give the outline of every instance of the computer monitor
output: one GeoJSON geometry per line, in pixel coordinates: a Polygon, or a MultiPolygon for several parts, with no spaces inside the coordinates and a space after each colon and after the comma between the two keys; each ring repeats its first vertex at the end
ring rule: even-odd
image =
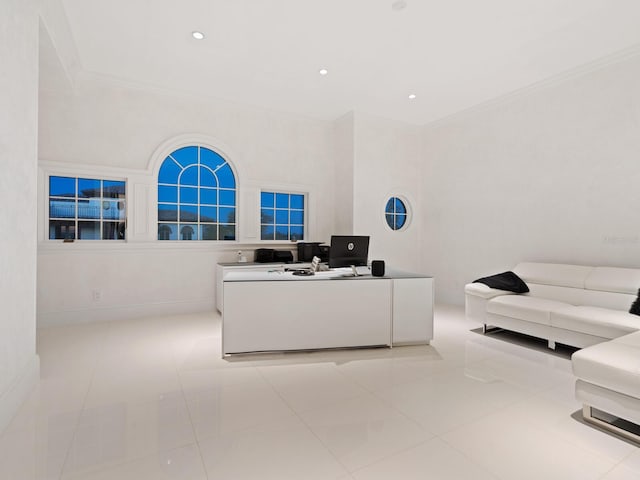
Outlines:
{"type": "Polygon", "coordinates": [[[366,266],[368,258],[369,236],[357,236],[335,235],[331,237],[329,256],[329,268],[335,268],[349,266],[366,266]]]}

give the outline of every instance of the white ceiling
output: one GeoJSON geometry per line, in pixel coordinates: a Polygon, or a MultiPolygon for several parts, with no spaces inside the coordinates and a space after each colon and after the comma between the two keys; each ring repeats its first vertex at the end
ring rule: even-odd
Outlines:
{"type": "Polygon", "coordinates": [[[406,0],[407,8],[396,13],[391,0],[62,0],[82,70],[146,85],[223,99],[330,120],[354,110],[417,124],[424,124],[640,44],[640,0],[406,0]],[[191,37],[192,30],[204,31],[206,39],[198,42],[191,37]],[[324,66],[330,73],[323,77],[317,73],[324,66]],[[407,98],[411,92],[418,96],[414,101],[407,98]]]}

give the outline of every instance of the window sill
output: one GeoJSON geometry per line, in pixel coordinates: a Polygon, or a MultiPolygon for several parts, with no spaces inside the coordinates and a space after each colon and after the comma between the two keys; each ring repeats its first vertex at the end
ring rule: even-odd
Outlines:
{"type": "Polygon", "coordinates": [[[260,248],[296,249],[296,244],[288,241],[240,242],[232,241],[149,241],[141,242],[110,240],[103,241],[97,240],[79,240],[72,242],[64,242],[60,240],[46,240],[38,243],[38,254],[83,253],[140,253],[150,251],[211,252],[231,252],[235,253],[239,250],[254,250],[260,248]]]}

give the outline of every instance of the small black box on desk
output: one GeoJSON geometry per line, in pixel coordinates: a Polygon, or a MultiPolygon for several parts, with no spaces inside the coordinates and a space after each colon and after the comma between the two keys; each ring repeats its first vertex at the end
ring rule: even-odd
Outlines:
{"type": "Polygon", "coordinates": [[[312,261],[313,257],[316,256],[320,258],[321,262],[328,262],[329,256],[329,245],[321,245],[320,242],[297,242],[297,249],[298,261],[303,262],[308,262],[312,261]]]}
{"type": "Polygon", "coordinates": [[[271,263],[275,262],[282,263],[293,263],[293,255],[291,251],[285,250],[279,250],[263,248],[255,250],[255,263],[271,263]]]}

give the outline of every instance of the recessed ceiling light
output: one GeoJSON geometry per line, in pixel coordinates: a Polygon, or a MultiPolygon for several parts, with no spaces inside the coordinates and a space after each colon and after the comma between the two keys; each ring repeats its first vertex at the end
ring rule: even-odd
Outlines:
{"type": "Polygon", "coordinates": [[[409,93],[408,98],[412,100],[416,98],[416,94],[412,94],[414,93],[410,94],[409,93]]]}
{"type": "Polygon", "coordinates": [[[328,70],[324,68],[323,68],[319,70],[319,74],[323,76],[328,74],[328,70]]]}
{"type": "Polygon", "coordinates": [[[202,40],[206,37],[205,36],[202,32],[198,31],[193,31],[192,34],[193,38],[198,40],[202,40]]]}
{"type": "Polygon", "coordinates": [[[407,2],[404,0],[397,0],[392,3],[392,9],[397,12],[398,11],[400,11],[406,8],[407,6],[407,2]]]}

